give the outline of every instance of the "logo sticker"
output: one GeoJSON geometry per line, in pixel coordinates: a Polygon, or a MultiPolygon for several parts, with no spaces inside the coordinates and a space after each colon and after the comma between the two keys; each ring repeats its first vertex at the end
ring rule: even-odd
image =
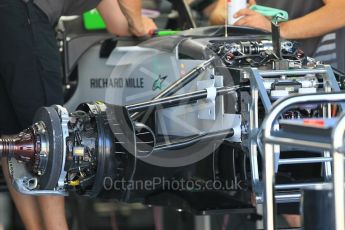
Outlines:
{"type": "Polygon", "coordinates": [[[166,80],[168,76],[167,75],[163,76],[160,74],[157,80],[154,81],[152,88],[153,91],[155,91],[159,89],[160,90],[162,89],[162,85],[165,80],[166,80]]]}

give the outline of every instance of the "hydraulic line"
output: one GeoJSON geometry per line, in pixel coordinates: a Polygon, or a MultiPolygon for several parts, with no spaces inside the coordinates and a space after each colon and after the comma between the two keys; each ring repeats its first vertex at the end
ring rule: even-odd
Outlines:
{"type": "MultiPolygon", "coordinates": [[[[215,57],[211,57],[211,58],[194,68],[184,76],[169,86],[165,89],[159,94],[152,99],[153,100],[161,99],[162,98],[171,96],[177,92],[188,84],[196,78],[203,72],[212,64],[215,59],[215,57]]],[[[142,114],[142,112],[136,112],[131,115],[131,119],[133,120],[137,120],[142,114]]]]}
{"type": "MultiPolygon", "coordinates": [[[[137,112],[146,110],[152,108],[166,108],[171,107],[188,104],[192,103],[198,100],[207,98],[207,90],[205,89],[206,90],[201,90],[184,94],[171,96],[145,102],[135,104],[126,106],[129,112],[137,112]]],[[[228,94],[234,92],[242,87],[238,86],[234,86],[232,87],[222,87],[216,88],[216,95],[219,96],[228,94]]]]}

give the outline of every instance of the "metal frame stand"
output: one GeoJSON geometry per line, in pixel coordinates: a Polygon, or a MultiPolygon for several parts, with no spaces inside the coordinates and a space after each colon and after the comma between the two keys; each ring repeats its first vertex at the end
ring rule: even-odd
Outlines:
{"type": "Polygon", "coordinates": [[[194,217],[195,223],[195,230],[211,230],[211,217],[207,215],[208,216],[196,216],[194,217]]]}
{"type": "MultiPolygon", "coordinates": [[[[264,79],[275,78],[282,76],[289,76],[300,77],[309,74],[315,74],[324,84],[323,92],[339,92],[340,89],[331,67],[327,65],[321,65],[313,69],[300,69],[278,70],[260,70],[256,68],[245,68],[244,72],[250,80],[251,88],[251,102],[249,110],[250,114],[250,134],[251,132],[250,141],[250,158],[253,188],[256,195],[256,199],[257,203],[262,203],[264,199],[262,191],[264,181],[260,180],[258,160],[258,144],[260,144],[260,137],[261,131],[259,127],[259,99],[260,99],[264,107],[266,113],[269,113],[272,108],[272,103],[263,83],[264,79]]],[[[331,179],[331,165],[329,161],[329,153],[324,152],[324,158],[320,159],[306,159],[305,162],[325,161],[324,163],[325,178],[331,179]]],[[[298,202],[300,197],[299,195],[295,194],[285,195],[287,194],[281,194],[276,197],[280,203],[293,202],[298,202]]],[[[281,161],[281,164],[303,163],[302,162],[293,161],[281,161]]],[[[279,153],[279,146],[275,145],[271,150],[275,153],[279,153]]],[[[287,189],[291,187],[280,186],[280,189],[287,189]]],[[[327,109],[325,113],[329,113],[329,109],[327,109]]],[[[342,106],[343,110],[345,107],[342,106]]]]}
{"type": "Polygon", "coordinates": [[[332,145],[333,167],[334,172],[333,177],[333,187],[335,215],[335,226],[336,230],[345,230],[345,220],[344,222],[345,214],[345,205],[344,182],[345,177],[344,174],[344,155],[345,151],[344,147],[345,129],[345,115],[344,113],[340,119],[339,119],[337,124],[333,130],[332,135],[332,145]]]}
{"type": "MultiPolygon", "coordinates": [[[[265,230],[274,230],[276,225],[275,214],[275,205],[277,198],[275,190],[281,188],[302,188],[315,185],[328,183],[327,182],[319,183],[292,184],[288,185],[275,185],[274,155],[275,155],[274,147],[283,145],[287,146],[306,147],[330,152],[333,156],[333,167],[334,171],[333,175],[336,216],[336,230],[344,229],[344,216],[345,211],[344,196],[344,167],[343,154],[344,150],[343,146],[344,142],[345,122],[345,116],[344,114],[334,129],[331,137],[322,141],[318,140],[312,140],[306,136],[295,137],[291,135],[278,135],[284,132],[276,129],[275,125],[280,115],[290,107],[302,104],[331,103],[341,103],[345,102],[345,93],[327,93],[323,94],[312,94],[289,97],[281,101],[273,107],[270,113],[265,119],[262,125],[263,131],[264,152],[263,156],[264,164],[264,189],[263,193],[264,207],[264,224],[265,230]]],[[[291,199],[301,195],[297,193],[286,196],[284,199],[291,199]]],[[[324,161],[329,161],[329,159],[324,159],[324,161]]]]}

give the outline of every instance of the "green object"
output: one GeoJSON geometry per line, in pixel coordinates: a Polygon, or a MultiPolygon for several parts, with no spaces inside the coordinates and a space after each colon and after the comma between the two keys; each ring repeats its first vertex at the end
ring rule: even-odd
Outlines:
{"type": "Polygon", "coordinates": [[[83,14],[83,18],[84,26],[87,30],[97,30],[106,29],[106,27],[105,23],[103,19],[99,13],[96,9],[93,9],[83,14]]]}
{"type": "Polygon", "coordinates": [[[289,16],[287,12],[283,10],[269,7],[267,7],[259,5],[252,5],[250,8],[250,9],[259,13],[265,16],[275,18],[273,19],[277,22],[287,21],[289,18],[289,16]]]}
{"type": "Polygon", "coordinates": [[[171,36],[176,35],[181,31],[177,30],[160,30],[156,29],[158,30],[153,30],[149,31],[149,35],[154,36],[171,36]]]}
{"type": "Polygon", "coordinates": [[[155,32],[154,31],[154,35],[159,36],[170,36],[177,35],[179,31],[169,30],[159,30],[155,32]]]}

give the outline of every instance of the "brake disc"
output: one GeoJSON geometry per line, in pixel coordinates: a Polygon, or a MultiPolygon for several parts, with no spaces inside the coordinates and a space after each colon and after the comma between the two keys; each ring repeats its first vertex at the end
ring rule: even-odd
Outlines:
{"type": "Polygon", "coordinates": [[[45,171],[39,178],[40,189],[44,189],[48,190],[53,189],[57,186],[61,173],[64,159],[63,158],[64,145],[63,134],[61,124],[61,120],[55,108],[49,107],[44,107],[39,109],[36,113],[34,118],[34,122],[38,122],[40,121],[44,122],[45,126],[48,137],[49,150],[47,154],[47,163],[45,171]]]}

